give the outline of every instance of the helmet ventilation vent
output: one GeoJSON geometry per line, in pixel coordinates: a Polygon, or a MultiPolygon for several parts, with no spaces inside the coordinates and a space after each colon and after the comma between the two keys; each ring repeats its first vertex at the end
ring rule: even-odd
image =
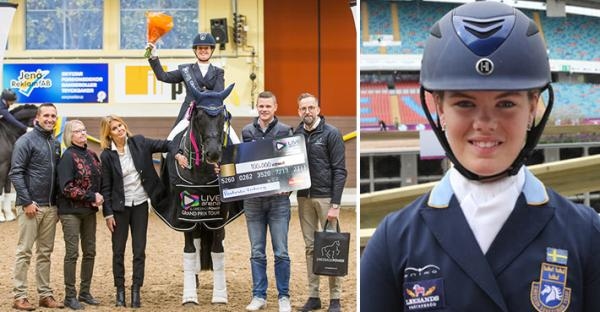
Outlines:
{"type": "Polygon", "coordinates": [[[475,36],[480,39],[484,39],[488,38],[492,36],[501,29],[505,21],[504,19],[484,20],[472,20],[464,19],[464,28],[469,32],[475,36]]]}

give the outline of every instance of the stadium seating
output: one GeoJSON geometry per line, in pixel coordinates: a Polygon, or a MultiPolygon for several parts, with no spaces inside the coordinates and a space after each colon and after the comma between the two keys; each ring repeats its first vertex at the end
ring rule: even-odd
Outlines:
{"type": "MultiPolygon", "coordinates": [[[[366,0],[361,3],[363,14],[368,11],[368,23],[361,24],[361,54],[418,55],[422,54],[430,26],[447,12],[459,4],[438,3],[418,1],[402,1],[366,0]],[[365,38],[372,40],[378,34],[399,36],[401,45],[392,45],[381,48],[377,46],[366,46],[362,44],[365,38]]],[[[541,26],[547,44],[550,59],[565,60],[579,60],[600,62],[600,39],[595,33],[600,27],[600,18],[570,14],[565,18],[548,18],[544,11],[521,10],[541,26]]],[[[377,121],[382,120],[391,125],[397,117],[401,124],[410,125],[428,123],[421,108],[418,92],[418,84],[414,82],[396,83],[395,89],[389,90],[386,84],[361,83],[361,128],[378,128],[377,121]]],[[[556,96],[551,121],[558,124],[581,123],[600,123],[600,85],[584,83],[554,83],[556,96]]]]}
{"type": "MultiPolygon", "coordinates": [[[[532,18],[537,13],[548,47],[550,59],[600,61],[600,40],[596,33],[600,26],[600,18],[577,15],[569,15],[565,18],[555,17],[547,17],[544,11],[521,10],[532,18]]],[[[364,46],[361,39],[361,54],[376,54],[384,51],[388,54],[421,54],[430,28],[433,23],[458,4],[451,4],[416,1],[398,1],[393,3],[397,5],[398,23],[399,31],[402,44],[398,46],[392,46],[382,49],[371,46],[364,46]]],[[[365,1],[368,13],[368,30],[361,29],[361,32],[367,31],[369,35],[390,34],[394,33],[390,7],[392,2],[376,1],[365,1]]]]}
{"type": "Polygon", "coordinates": [[[600,62],[600,40],[596,32],[600,29],[600,18],[585,16],[573,15],[569,15],[565,18],[553,18],[547,17],[542,12],[540,15],[542,25],[547,43],[549,54],[551,59],[577,60],[593,61],[600,62]]]}
{"type": "MultiPolygon", "coordinates": [[[[379,84],[361,83],[360,116],[360,125],[362,130],[375,130],[379,128],[378,123],[379,120],[384,120],[388,127],[394,124],[396,118],[400,124],[406,125],[410,129],[414,129],[415,125],[428,123],[420,103],[419,94],[419,86],[417,82],[399,82],[395,84],[395,89],[389,90],[385,84],[379,84]],[[390,101],[396,96],[397,101],[390,101]],[[396,116],[393,111],[398,112],[396,116]],[[397,109],[392,106],[397,105],[397,109]]],[[[428,101],[429,108],[435,119],[435,111],[430,97],[428,97],[428,101]]]]}
{"type": "Polygon", "coordinates": [[[384,120],[388,125],[390,122],[390,97],[386,84],[373,84],[363,83],[361,84],[360,101],[360,119],[361,129],[378,129],[378,124],[379,120],[384,120]]]}
{"type": "Polygon", "coordinates": [[[368,9],[370,13],[369,16],[369,34],[393,34],[392,26],[392,22],[389,8],[390,4],[387,2],[372,1],[366,3],[368,9]]]}
{"type": "MultiPolygon", "coordinates": [[[[361,130],[378,129],[378,120],[383,120],[389,125],[393,124],[395,115],[391,114],[390,97],[397,96],[399,109],[399,122],[406,125],[427,124],[427,120],[420,104],[419,93],[419,87],[417,82],[396,82],[394,90],[389,90],[385,84],[377,84],[361,83],[360,121],[361,130]]],[[[575,123],[598,123],[600,116],[600,85],[571,83],[553,83],[555,94],[554,108],[550,117],[552,122],[563,125],[575,123]]],[[[431,113],[435,112],[430,98],[427,98],[431,113]]]]}
{"type": "Polygon", "coordinates": [[[560,124],[571,123],[575,122],[586,123],[586,120],[591,119],[596,120],[600,115],[600,85],[572,83],[553,83],[555,94],[555,102],[551,118],[556,122],[560,124]]]}

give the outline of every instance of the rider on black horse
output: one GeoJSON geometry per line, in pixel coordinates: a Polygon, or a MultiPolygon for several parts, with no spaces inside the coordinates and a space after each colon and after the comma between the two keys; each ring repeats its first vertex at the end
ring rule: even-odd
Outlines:
{"type": "MultiPolygon", "coordinates": [[[[180,142],[182,135],[176,136],[188,127],[193,109],[203,101],[197,97],[201,93],[205,95],[224,91],[224,70],[211,64],[210,59],[215,49],[216,39],[209,33],[198,33],[193,40],[192,47],[197,62],[179,65],[177,69],[165,72],[157,55],[156,47],[149,42],[148,46],[152,51],[152,55],[148,60],[157,80],[168,83],[184,83],[186,90],[186,97],[181,107],[173,129],[166,139],[180,142]]],[[[212,303],[228,303],[224,266],[224,250],[222,244],[225,233],[223,228],[212,230],[201,224],[197,228],[195,222],[186,226],[190,229],[185,232],[185,241],[183,265],[184,271],[184,285],[182,303],[187,304],[198,304],[197,293],[197,283],[194,279],[194,273],[198,273],[199,269],[213,269],[213,294],[212,303]],[[203,236],[208,236],[203,239],[199,238],[203,236]]],[[[171,170],[164,160],[161,169],[161,179],[173,197],[177,202],[177,195],[170,180],[170,176],[175,174],[175,170],[171,170]]],[[[158,215],[171,227],[178,230],[173,224],[182,222],[172,219],[171,211],[157,211],[158,215]]],[[[221,102],[232,90],[228,90],[219,101],[221,102]]],[[[223,114],[228,114],[222,105],[223,114]]],[[[185,159],[191,163],[193,159],[185,159]]]]}
{"type": "Polygon", "coordinates": [[[28,128],[25,124],[22,123],[18,120],[11,114],[9,110],[10,106],[16,102],[17,98],[16,93],[9,89],[4,89],[1,94],[0,101],[0,119],[5,121],[21,130],[22,132],[26,132],[28,128]]]}

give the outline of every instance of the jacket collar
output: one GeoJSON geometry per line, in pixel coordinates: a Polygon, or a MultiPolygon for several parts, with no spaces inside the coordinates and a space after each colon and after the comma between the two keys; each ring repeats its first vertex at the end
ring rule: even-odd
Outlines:
{"type": "MultiPolygon", "coordinates": [[[[546,189],[542,182],[536,177],[525,167],[525,181],[522,192],[524,194],[527,205],[538,206],[547,203],[549,199],[546,189]]],[[[447,208],[454,193],[450,184],[449,174],[446,174],[438,184],[432,189],[428,202],[428,206],[435,208],[447,208]]]]}
{"type": "MultiPolygon", "coordinates": [[[[111,147],[110,149],[114,151],[118,151],[116,144],[111,139],[111,147]]],[[[128,143],[129,137],[127,136],[126,135],[124,147],[126,150],[128,147],[128,143]]]]}
{"type": "Polygon", "coordinates": [[[43,128],[40,126],[39,126],[37,122],[34,122],[34,129],[37,133],[41,134],[44,138],[52,137],[53,133],[53,131],[48,131],[43,128]]]}
{"type": "Polygon", "coordinates": [[[194,64],[199,73],[201,78],[205,79],[208,77],[212,76],[214,68],[212,64],[213,63],[209,63],[207,69],[207,71],[205,75],[202,75],[200,68],[201,63],[200,65],[199,61],[196,61],[194,64]]]}
{"type": "Polygon", "coordinates": [[[501,311],[509,311],[498,285],[497,276],[515,261],[547,225],[552,218],[555,208],[548,204],[549,197],[544,186],[530,171],[526,169],[524,186],[511,214],[494,239],[487,253],[484,255],[473,234],[456,198],[453,194],[449,181],[448,174],[434,188],[430,194],[428,203],[420,209],[420,215],[440,246],[485,293],[497,304],[501,311]]]}
{"type": "Polygon", "coordinates": [[[321,115],[317,116],[320,118],[318,125],[311,131],[306,130],[306,129],[304,126],[304,121],[300,122],[299,126],[297,127],[295,132],[302,131],[308,133],[318,132],[322,132],[325,124],[325,117],[321,115]]]}
{"type": "MultiPolygon", "coordinates": [[[[264,132],[264,133],[268,133],[278,122],[278,118],[274,114],[273,119],[269,124],[264,132]]],[[[262,128],[259,122],[259,118],[255,116],[253,124],[254,127],[262,132],[262,128]]]]}
{"type": "Polygon", "coordinates": [[[83,147],[73,144],[69,147],[71,148],[78,151],[85,152],[87,149],[87,144],[83,144],[85,145],[83,147]]]}

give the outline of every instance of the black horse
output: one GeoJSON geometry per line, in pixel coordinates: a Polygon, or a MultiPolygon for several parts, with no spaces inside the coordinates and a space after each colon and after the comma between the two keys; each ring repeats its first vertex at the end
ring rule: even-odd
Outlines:
{"type": "MultiPolygon", "coordinates": [[[[13,220],[14,216],[12,213],[12,205],[8,194],[4,195],[2,193],[9,193],[11,190],[10,183],[8,177],[13,148],[16,141],[24,132],[5,121],[0,118],[0,215],[3,213],[7,221],[13,220]]],[[[37,106],[29,104],[18,106],[10,111],[17,120],[30,127],[32,126],[37,112],[37,106]]]]}
{"type": "Polygon", "coordinates": [[[189,166],[185,168],[180,167],[172,154],[167,155],[162,172],[163,181],[168,175],[169,183],[170,203],[168,210],[156,211],[161,218],[173,229],[184,232],[185,242],[183,262],[184,277],[183,304],[198,304],[197,289],[197,273],[201,270],[213,269],[213,303],[227,303],[227,294],[224,267],[224,254],[223,241],[225,237],[225,226],[242,213],[240,202],[225,203],[220,201],[217,175],[215,169],[221,159],[223,147],[231,143],[228,130],[231,117],[223,102],[234,86],[230,86],[222,92],[205,91],[195,93],[195,99],[188,128],[173,139],[179,144],[179,151],[187,157],[189,166]]]}

